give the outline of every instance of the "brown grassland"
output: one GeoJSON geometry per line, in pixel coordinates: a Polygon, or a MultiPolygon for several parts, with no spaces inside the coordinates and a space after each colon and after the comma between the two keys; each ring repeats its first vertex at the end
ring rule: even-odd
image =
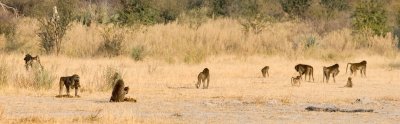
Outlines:
{"type": "MultiPolygon", "coordinates": [[[[229,19],[210,20],[196,29],[184,24],[173,23],[165,25],[157,25],[145,27],[119,28],[112,29],[112,33],[121,33],[124,37],[123,55],[112,58],[97,56],[97,49],[102,40],[101,35],[105,28],[114,26],[94,25],[89,28],[74,24],[65,37],[62,54],[58,56],[42,54],[39,45],[39,39],[35,34],[36,22],[28,18],[18,21],[17,38],[24,45],[14,53],[0,53],[0,123],[65,123],[69,122],[84,123],[243,123],[269,123],[273,122],[296,123],[394,123],[400,122],[400,61],[394,38],[389,33],[387,37],[378,37],[367,35],[353,36],[351,30],[346,28],[323,34],[318,33],[307,24],[293,21],[267,24],[261,34],[244,33],[239,22],[229,19]],[[130,92],[127,96],[137,99],[138,103],[108,103],[112,90],[106,87],[106,77],[110,70],[120,72],[125,82],[130,88],[130,92]],[[80,98],[54,98],[58,93],[58,77],[77,74],[81,77],[80,98]],[[298,74],[293,67],[299,63],[313,65],[315,82],[302,81],[300,87],[290,86],[290,79],[298,74]],[[367,60],[367,77],[360,77],[359,73],[353,77],[353,88],[343,88],[350,74],[345,71],[347,62],[356,62],[367,60]],[[46,71],[37,76],[33,70],[25,71],[23,58],[26,52],[39,56],[46,71]],[[351,109],[375,109],[372,113],[307,112],[304,108],[311,105],[326,107],[337,107],[351,109]],[[322,83],[322,68],[336,63],[340,64],[340,72],[334,84],[332,78],[329,83],[322,83]],[[195,89],[196,75],[206,67],[210,69],[211,80],[209,89],[195,89]],[[130,56],[130,50],[138,46],[144,47],[144,60],[135,62],[130,56]],[[270,77],[262,78],[260,69],[266,65],[270,67],[270,77]],[[315,46],[304,47],[308,40],[316,40],[315,46]],[[37,86],[38,81],[50,83],[37,86]],[[369,47],[357,47],[368,43],[369,47]]],[[[5,38],[0,38],[0,46],[5,46],[5,38]]]]}

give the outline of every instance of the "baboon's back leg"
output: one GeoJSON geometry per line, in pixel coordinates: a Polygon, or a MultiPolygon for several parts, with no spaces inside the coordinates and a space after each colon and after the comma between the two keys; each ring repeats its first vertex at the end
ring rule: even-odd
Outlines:
{"type": "Polygon", "coordinates": [[[64,83],[60,78],[59,86],[60,90],[59,88],[59,95],[61,95],[63,90],[64,83]]]}
{"type": "Polygon", "coordinates": [[[207,79],[207,84],[206,88],[210,87],[209,86],[209,80],[211,79],[207,78],[206,81],[207,79]]]}
{"type": "Polygon", "coordinates": [[[269,74],[268,69],[266,72],[269,78],[269,74]]]}

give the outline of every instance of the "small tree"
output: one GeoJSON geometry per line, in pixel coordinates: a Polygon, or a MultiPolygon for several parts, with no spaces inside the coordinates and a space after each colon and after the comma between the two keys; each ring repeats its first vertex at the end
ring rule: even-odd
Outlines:
{"type": "Polygon", "coordinates": [[[378,36],[384,35],[388,32],[387,19],[386,11],[381,0],[362,0],[356,8],[352,16],[352,22],[354,30],[358,32],[368,30],[372,30],[375,35],[380,35],[378,36]]]}
{"type": "Polygon", "coordinates": [[[311,4],[312,0],[280,0],[280,3],[284,11],[290,15],[292,17],[299,17],[304,18],[304,15],[305,13],[309,8],[311,4]]]}
{"type": "Polygon", "coordinates": [[[348,0],[321,0],[319,4],[325,8],[327,13],[328,18],[334,17],[333,16],[335,11],[343,11],[348,9],[349,7],[350,9],[349,2],[348,0]]]}
{"type": "Polygon", "coordinates": [[[213,16],[228,16],[228,4],[227,0],[211,0],[211,10],[210,14],[213,16]]]}
{"type": "Polygon", "coordinates": [[[56,4],[53,9],[53,13],[51,17],[46,17],[38,19],[39,23],[40,21],[40,26],[38,35],[41,39],[41,45],[44,49],[47,54],[53,53],[55,51],[57,55],[60,53],[62,44],[62,39],[66,32],[69,28],[70,24],[73,20],[73,11],[74,5],[72,1],[68,0],[58,0],[56,4]],[[58,5],[59,9],[57,7],[58,5]]]}

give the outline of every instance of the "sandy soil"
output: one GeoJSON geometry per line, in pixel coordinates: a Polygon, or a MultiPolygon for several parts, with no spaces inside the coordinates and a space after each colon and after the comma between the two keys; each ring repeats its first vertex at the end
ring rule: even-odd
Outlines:
{"type": "MultiPolygon", "coordinates": [[[[341,65],[341,72],[334,83],[322,83],[321,67],[327,63],[315,64],[320,62],[309,61],[317,68],[314,75],[317,81],[313,82],[303,81],[300,87],[291,87],[290,82],[290,76],[295,75],[293,67],[295,62],[290,61],[271,64],[270,77],[262,78],[259,71],[262,67],[258,59],[243,65],[235,62],[224,64],[215,64],[219,61],[207,63],[212,75],[210,89],[195,89],[194,82],[197,74],[189,74],[201,72],[203,65],[159,65],[157,74],[147,74],[144,64],[136,63],[126,67],[125,74],[127,84],[132,88],[128,96],[137,99],[137,103],[126,102],[122,103],[108,103],[112,91],[106,92],[81,90],[81,98],[55,98],[58,92],[55,87],[48,91],[31,91],[27,90],[5,91],[0,94],[0,116],[4,122],[13,123],[56,123],[65,122],[100,123],[114,123],[118,122],[131,123],[266,123],[270,122],[293,123],[398,123],[400,119],[400,94],[399,90],[400,84],[400,71],[382,66],[379,61],[369,66],[366,79],[359,76],[353,77],[354,88],[341,88],[345,83],[349,74],[345,74],[345,66],[341,65]],[[336,107],[348,109],[374,109],[373,113],[310,112],[305,110],[306,106],[329,107],[336,107]],[[143,70],[142,75],[130,77],[138,71],[129,72],[135,70],[143,70]],[[281,65],[282,69],[272,68],[281,65]],[[232,67],[239,71],[231,71],[232,67]],[[141,76],[144,78],[135,78],[141,76]],[[168,73],[170,70],[173,74],[168,73]]],[[[82,88],[91,86],[83,84],[82,88]]]]}

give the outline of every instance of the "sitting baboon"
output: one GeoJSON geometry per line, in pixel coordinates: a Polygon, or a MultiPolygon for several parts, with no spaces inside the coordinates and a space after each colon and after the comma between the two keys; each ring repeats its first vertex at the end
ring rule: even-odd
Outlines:
{"type": "Polygon", "coordinates": [[[209,71],[208,67],[207,69],[206,67],[203,71],[198,74],[198,82],[196,84],[196,88],[199,88],[201,83],[203,83],[203,89],[207,89],[209,85],[210,76],[209,71]],[[205,84],[206,82],[205,82],[207,79],[207,85],[205,84]]]}
{"type": "Polygon", "coordinates": [[[59,92],[59,96],[63,96],[62,95],[63,86],[65,85],[67,94],[67,96],[70,96],[70,88],[73,89],[75,89],[75,96],[78,97],[79,97],[78,92],[78,88],[80,88],[80,78],[77,74],[73,74],[75,75],[65,77],[61,77],[59,83],[59,88],[60,86],[59,92]]]}
{"type": "Polygon", "coordinates": [[[293,86],[297,86],[295,85],[300,86],[301,82],[301,76],[295,76],[297,77],[292,77],[291,80],[291,85],[293,86]]]}
{"type": "Polygon", "coordinates": [[[314,83],[313,71],[313,67],[309,65],[301,64],[297,64],[295,67],[295,69],[298,73],[299,71],[300,80],[303,74],[304,76],[305,74],[305,81],[308,74],[309,77],[309,81],[310,81],[312,76],[313,81],[314,83]]]}
{"type": "Polygon", "coordinates": [[[335,83],[335,78],[338,74],[340,72],[339,70],[339,66],[338,64],[334,64],[334,65],[327,67],[324,66],[323,69],[323,83],[325,78],[328,84],[330,76],[332,74],[333,79],[335,83]]]}
{"type": "Polygon", "coordinates": [[[353,78],[349,77],[347,83],[344,87],[352,88],[353,84],[352,83],[352,79],[353,78]]]}
{"type": "Polygon", "coordinates": [[[261,69],[262,74],[264,78],[265,78],[267,74],[269,78],[269,72],[268,74],[269,66],[265,66],[265,67],[261,69]]]}
{"type": "Polygon", "coordinates": [[[124,81],[121,79],[119,79],[116,83],[113,89],[112,94],[112,95],[109,102],[122,102],[126,100],[127,100],[129,99],[125,99],[125,95],[128,94],[129,88],[130,87],[125,87],[124,85],[124,81]]]}
{"type": "Polygon", "coordinates": [[[355,73],[353,74],[356,75],[356,71],[359,70],[360,70],[361,77],[363,74],[365,78],[366,76],[366,69],[367,61],[364,60],[358,63],[348,63],[346,67],[346,74],[347,72],[348,65],[350,65],[350,70],[351,74],[355,73]]]}
{"type": "Polygon", "coordinates": [[[32,69],[33,61],[36,61],[39,65],[42,70],[43,68],[43,66],[42,66],[38,55],[34,57],[29,54],[26,54],[24,58],[26,70],[28,70],[30,66],[32,69]]]}

